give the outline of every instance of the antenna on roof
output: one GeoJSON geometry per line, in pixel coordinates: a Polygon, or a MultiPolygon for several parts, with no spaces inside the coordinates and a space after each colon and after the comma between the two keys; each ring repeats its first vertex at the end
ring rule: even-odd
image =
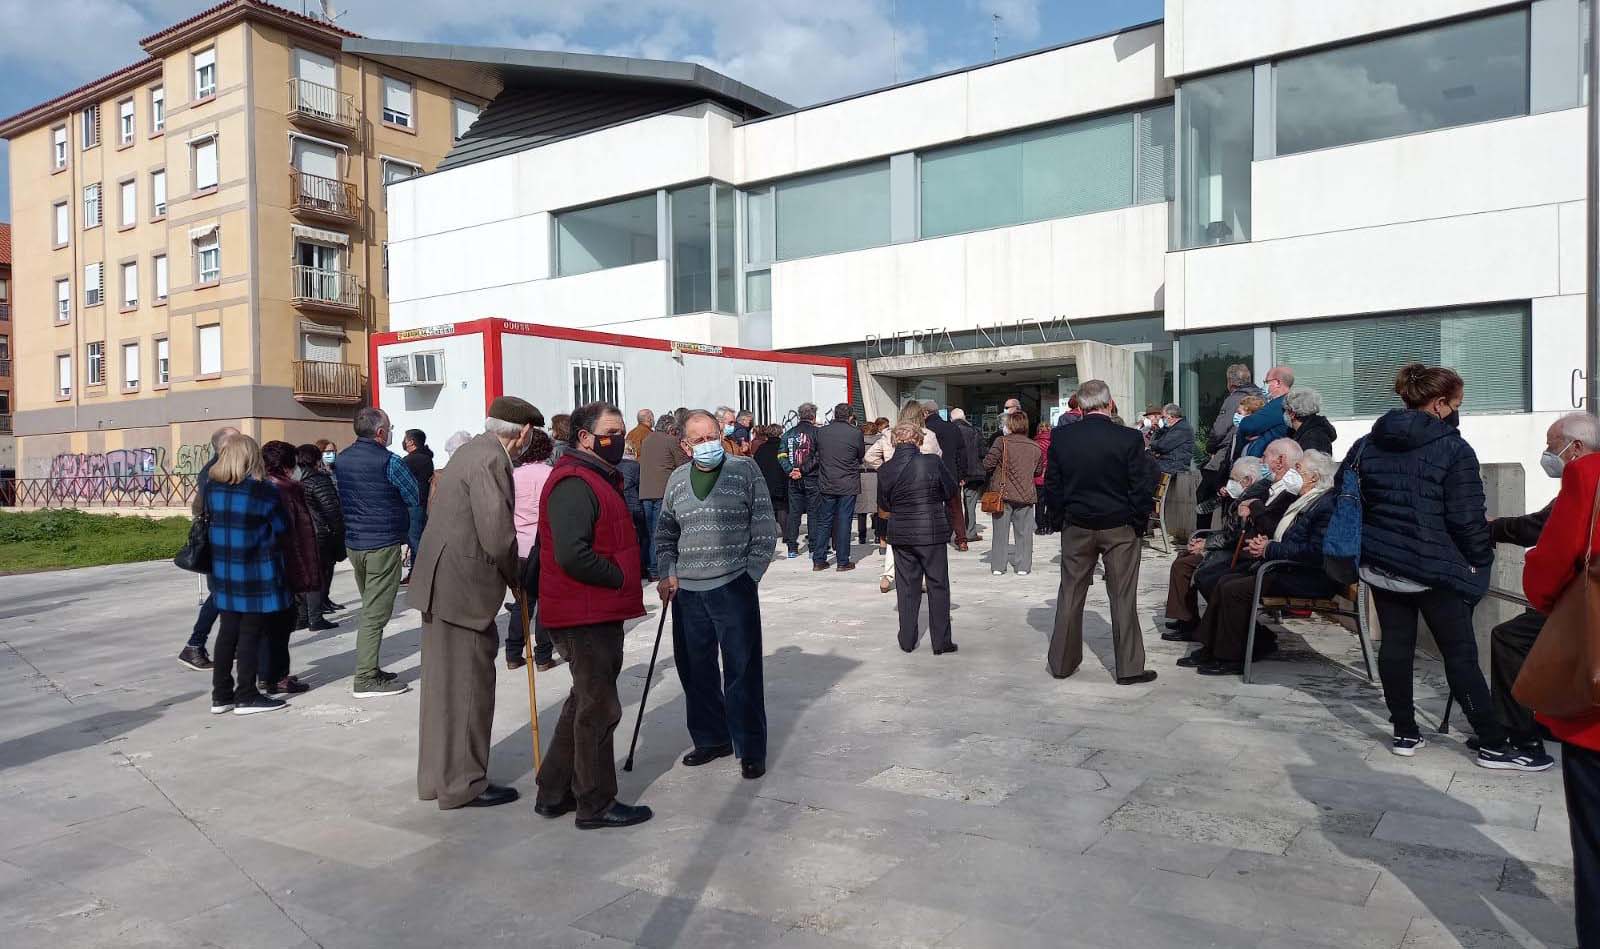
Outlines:
{"type": "Polygon", "coordinates": [[[334,23],[341,17],[346,14],[348,10],[335,12],[333,0],[321,0],[320,18],[330,23],[334,23]]]}
{"type": "Polygon", "coordinates": [[[992,13],[993,43],[992,59],[998,59],[998,48],[1000,33],[1000,25],[1003,18],[1000,13],[992,13]]]}

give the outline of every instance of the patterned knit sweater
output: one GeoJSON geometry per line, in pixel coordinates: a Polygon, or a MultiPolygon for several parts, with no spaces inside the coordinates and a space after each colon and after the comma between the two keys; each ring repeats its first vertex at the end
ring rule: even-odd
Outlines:
{"type": "Polygon", "coordinates": [[[714,487],[703,501],[695,496],[691,484],[689,464],[674,470],[666,486],[654,538],[657,575],[677,577],[681,589],[695,591],[715,589],[746,573],[759,582],[770,564],[777,538],[777,528],[767,488],[757,464],[747,457],[727,456],[714,487]]]}

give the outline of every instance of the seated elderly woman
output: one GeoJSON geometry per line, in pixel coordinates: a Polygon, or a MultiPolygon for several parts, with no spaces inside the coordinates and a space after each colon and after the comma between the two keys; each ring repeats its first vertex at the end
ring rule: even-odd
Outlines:
{"type": "Polygon", "coordinates": [[[1233,564],[1244,526],[1237,512],[1239,499],[1259,481],[1270,479],[1270,471],[1260,458],[1240,458],[1232,467],[1229,480],[1221,492],[1222,527],[1191,539],[1186,552],[1175,559],[1170,569],[1166,611],[1168,631],[1161,635],[1166,641],[1190,641],[1199,621],[1198,592],[1194,577],[1210,563],[1219,575],[1233,564]]]}
{"type": "MultiPolygon", "coordinates": [[[[1233,573],[1221,579],[1209,601],[1194,638],[1202,647],[1177,663],[1206,675],[1228,675],[1241,673],[1258,568],[1261,562],[1288,560],[1297,566],[1272,570],[1265,579],[1264,596],[1325,597],[1336,593],[1339,587],[1323,570],[1322,544],[1335,506],[1336,462],[1324,452],[1305,452],[1293,470],[1300,484],[1272,531],[1246,540],[1245,550],[1253,559],[1248,572],[1233,573]]],[[[1270,653],[1276,647],[1270,637],[1257,639],[1257,659],[1270,653]]]]}

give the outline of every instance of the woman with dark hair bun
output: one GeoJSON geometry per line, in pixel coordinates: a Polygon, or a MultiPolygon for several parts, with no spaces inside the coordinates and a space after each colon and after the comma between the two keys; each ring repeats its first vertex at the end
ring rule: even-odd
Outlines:
{"type": "Polygon", "coordinates": [[[320,594],[322,569],[314,524],[302,486],[294,477],[298,462],[297,448],[287,442],[274,440],[261,445],[261,453],[267,481],[277,489],[287,519],[288,530],[277,539],[285,587],[295,600],[285,609],[266,616],[257,669],[258,690],[266,695],[303,693],[309,688],[290,675],[288,648],[290,634],[297,626],[297,613],[303,606],[301,597],[311,594],[320,594]]]}
{"type": "Polygon", "coordinates": [[[1426,621],[1442,655],[1449,686],[1477,733],[1478,764],[1488,769],[1541,770],[1550,767],[1513,747],[1491,708],[1488,686],[1480,668],[1472,612],[1488,588],[1493,552],[1478,458],[1457,430],[1465,385],[1455,370],[1412,363],[1398,370],[1393,388],[1406,404],[1378,418],[1370,434],[1353,445],[1345,461],[1359,472],[1363,505],[1361,575],[1371,588],[1382,635],[1378,666],[1393,728],[1392,753],[1409,758],[1424,745],[1413,705],[1413,665],[1419,616],[1426,621]]]}

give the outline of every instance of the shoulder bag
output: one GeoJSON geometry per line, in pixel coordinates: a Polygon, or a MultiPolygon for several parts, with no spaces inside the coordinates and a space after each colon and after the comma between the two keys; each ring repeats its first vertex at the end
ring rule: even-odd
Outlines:
{"type": "Polygon", "coordinates": [[[1586,540],[1583,568],[1563,592],[1538,635],[1513,687],[1513,695],[1519,703],[1541,714],[1557,718],[1582,718],[1600,712],[1600,563],[1592,557],[1595,529],[1600,516],[1600,489],[1597,489],[1586,540]]]}
{"type": "Polygon", "coordinates": [[[999,515],[1005,510],[1003,495],[998,486],[1007,471],[1007,443],[1009,436],[1004,434],[1000,441],[1002,449],[1002,456],[994,478],[990,481],[995,487],[982,493],[980,497],[980,508],[982,512],[992,515],[999,515]]]}
{"type": "MultiPolygon", "coordinates": [[[[203,493],[201,494],[201,512],[193,519],[187,540],[174,557],[174,564],[183,570],[203,574],[209,574],[212,563],[212,551],[209,539],[209,506],[203,493]]],[[[206,479],[202,478],[199,483],[199,489],[203,492],[206,486],[206,479]]]]}
{"type": "Polygon", "coordinates": [[[1365,445],[1364,439],[1352,449],[1356,457],[1341,467],[1336,474],[1337,479],[1335,505],[1324,536],[1322,552],[1325,572],[1332,581],[1347,587],[1359,580],[1363,509],[1360,474],[1360,467],[1365,445]]]}

